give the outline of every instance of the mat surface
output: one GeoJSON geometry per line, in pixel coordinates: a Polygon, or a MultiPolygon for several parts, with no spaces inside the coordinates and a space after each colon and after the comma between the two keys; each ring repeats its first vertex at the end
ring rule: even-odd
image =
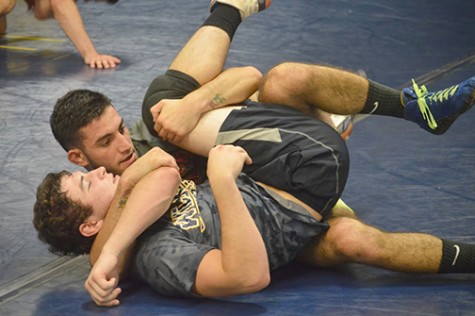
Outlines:
{"type": "MultiPolygon", "coordinates": [[[[141,100],[152,78],[165,70],[183,43],[206,18],[208,1],[121,0],[114,6],[91,2],[78,2],[88,32],[99,51],[119,56],[123,63],[115,70],[93,70],[84,65],[73,47],[54,20],[41,22],[34,20],[22,0],[8,17],[8,33],[0,42],[0,315],[343,315],[475,315],[475,275],[434,276],[414,276],[354,265],[340,269],[318,270],[294,264],[275,272],[271,286],[260,293],[220,300],[191,300],[167,298],[157,295],[141,284],[126,284],[121,306],[113,309],[97,308],[82,287],[88,271],[87,258],[59,258],[48,253],[47,247],[38,241],[31,222],[36,187],[47,172],[75,168],[67,162],[65,154],[53,138],[48,122],[55,100],[71,89],[82,88],[96,89],[110,96],[129,126],[139,117],[141,100]]],[[[362,1],[336,0],[275,0],[270,10],[252,17],[241,26],[232,45],[227,66],[254,65],[264,72],[277,63],[287,60],[330,64],[365,73],[370,78],[398,89],[414,78],[434,89],[443,88],[475,75],[475,2],[471,0],[439,1],[380,0],[362,1]]],[[[475,109],[458,120],[446,134],[438,137],[430,135],[411,123],[391,118],[370,117],[357,124],[348,144],[352,159],[350,177],[344,197],[364,221],[390,231],[420,231],[460,241],[475,242],[475,125],[475,109]]]]}

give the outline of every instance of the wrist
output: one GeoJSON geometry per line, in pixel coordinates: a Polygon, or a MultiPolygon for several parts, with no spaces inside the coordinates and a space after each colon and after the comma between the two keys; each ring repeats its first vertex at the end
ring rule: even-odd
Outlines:
{"type": "Polygon", "coordinates": [[[236,184],[236,178],[233,174],[229,173],[230,174],[217,173],[219,174],[214,174],[208,175],[209,180],[210,184],[211,187],[217,189],[222,189],[229,188],[230,185],[235,186],[236,184]]]}
{"type": "Polygon", "coordinates": [[[102,257],[112,258],[112,257],[117,259],[117,261],[118,261],[121,255],[121,251],[120,251],[111,245],[108,245],[108,243],[106,243],[103,248],[100,255],[102,257]]]}
{"type": "Polygon", "coordinates": [[[188,109],[191,111],[194,111],[196,116],[198,116],[202,114],[218,107],[213,101],[215,97],[213,96],[213,92],[210,88],[206,86],[202,86],[201,88],[191,93],[184,97],[184,104],[194,105],[188,109]]]}

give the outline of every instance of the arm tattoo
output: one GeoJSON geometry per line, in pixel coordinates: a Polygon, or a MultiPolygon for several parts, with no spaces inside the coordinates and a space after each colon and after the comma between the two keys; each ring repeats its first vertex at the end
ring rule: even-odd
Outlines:
{"type": "Polygon", "coordinates": [[[129,197],[132,190],[133,189],[127,189],[122,196],[118,203],[118,208],[120,209],[124,209],[127,201],[129,197]]]}
{"type": "Polygon", "coordinates": [[[209,105],[211,109],[213,109],[220,105],[226,101],[226,98],[220,94],[216,94],[210,101],[208,104],[209,105]]]}

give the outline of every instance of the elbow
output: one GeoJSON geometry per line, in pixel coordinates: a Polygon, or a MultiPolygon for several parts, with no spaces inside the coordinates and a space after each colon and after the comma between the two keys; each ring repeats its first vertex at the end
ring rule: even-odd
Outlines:
{"type": "Polygon", "coordinates": [[[163,167],[162,166],[163,170],[161,170],[162,176],[171,181],[177,184],[181,182],[181,177],[180,172],[178,169],[171,167],[163,167]]]}
{"type": "Polygon", "coordinates": [[[154,172],[154,176],[157,178],[156,182],[160,184],[164,184],[168,189],[162,192],[167,195],[169,199],[172,199],[175,195],[179,185],[181,181],[181,176],[179,170],[173,167],[161,167],[154,172]]]}
{"type": "Polygon", "coordinates": [[[239,293],[235,294],[248,294],[258,292],[268,287],[271,281],[270,273],[267,270],[266,272],[249,274],[246,277],[239,280],[235,283],[239,293]]]}
{"type": "Polygon", "coordinates": [[[257,292],[262,290],[269,286],[269,285],[271,281],[270,273],[268,272],[261,274],[259,278],[256,278],[252,284],[251,283],[253,291],[253,292],[257,292]]]}
{"type": "Polygon", "coordinates": [[[48,12],[35,8],[34,15],[35,18],[40,21],[47,20],[51,18],[52,16],[50,12],[48,12]]]}

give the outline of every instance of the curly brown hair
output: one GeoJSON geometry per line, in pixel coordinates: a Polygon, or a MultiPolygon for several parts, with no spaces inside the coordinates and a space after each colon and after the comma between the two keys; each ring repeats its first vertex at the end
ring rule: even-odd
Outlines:
{"type": "Polygon", "coordinates": [[[66,196],[66,193],[61,191],[61,179],[65,176],[70,175],[70,172],[64,170],[57,173],[49,173],[44,179],[37,189],[36,200],[34,207],[34,216],[33,223],[35,228],[38,232],[38,238],[49,245],[49,250],[54,253],[60,255],[79,255],[88,253],[96,236],[86,237],[80,234],[79,227],[92,213],[92,207],[72,200],[66,196]]]}

